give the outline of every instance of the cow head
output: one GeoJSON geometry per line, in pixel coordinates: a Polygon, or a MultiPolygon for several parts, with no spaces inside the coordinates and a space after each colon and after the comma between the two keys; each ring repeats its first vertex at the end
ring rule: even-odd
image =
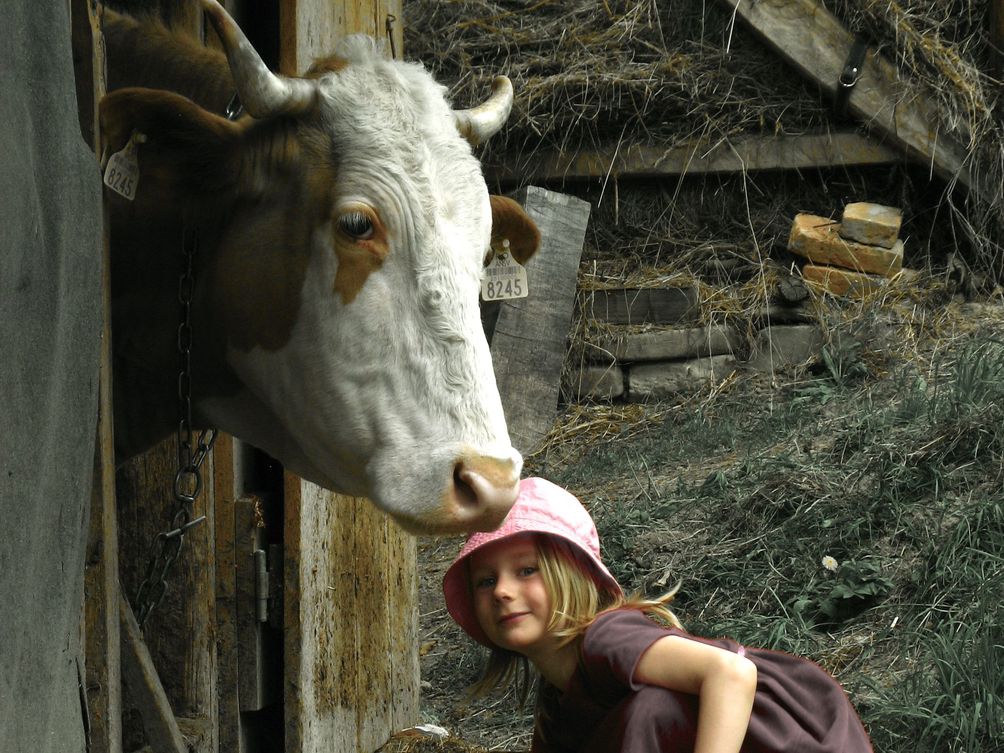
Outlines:
{"type": "Polygon", "coordinates": [[[214,0],[202,1],[223,42],[236,89],[250,115],[232,123],[171,92],[127,88],[108,95],[101,106],[106,151],[118,150],[133,134],[143,134],[138,150],[140,183],[133,212],[153,216],[175,212],[199,232],[201,244],[195,327],[205,330],[198,359],[204,379],[213,378],[212,389],[202,388],[198,408],[208,420],[271,453],[297,474],[335,491],[369,497],[412,532],[452,532],[492,528],[500,522],[514,498],[523,460],[510,442],[479,315],[479,277],[492,234],[494,212],[525,258],[535,251],[540,238],[531,220],[510,202],[491,200],[471,146],[502,126],[512,101],[511,84],[500,78],[486,105],[457,113],[446,103],[445,92],[420,65],[384,59],[367,37],[348,37],[333,57],[317,63],[303,79],[272,75],[232,20],[214,0]]]}

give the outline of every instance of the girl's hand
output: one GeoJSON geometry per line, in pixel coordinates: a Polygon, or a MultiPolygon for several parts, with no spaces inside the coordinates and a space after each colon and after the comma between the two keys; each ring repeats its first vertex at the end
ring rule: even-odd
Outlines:
{"type": "Polygon", "coordinates": [[[697,695],[699,699],[697,732],[694,753],[738,753],[745,737],[756,689],[757,673],[755,665],[744,657],[723,649],[678,636],[667,636],[656,641],[642,656],[634,673],[634,681],[697,695]]]}

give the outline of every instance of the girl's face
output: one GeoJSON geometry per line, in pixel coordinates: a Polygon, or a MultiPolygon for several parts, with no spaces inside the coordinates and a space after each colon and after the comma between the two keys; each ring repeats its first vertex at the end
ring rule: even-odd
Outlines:
{"type": "Polygon", "coordinates": [[[503,539],[483,547],[472,553],[469,564],[475,614],[480,626],[490,640],[500,647],[526,655],[532,659],[536,649],[551,649],[547,627],[551,614],[551,600],[545,588],[538,566],[538,554],[532,533],[503,539]]]}

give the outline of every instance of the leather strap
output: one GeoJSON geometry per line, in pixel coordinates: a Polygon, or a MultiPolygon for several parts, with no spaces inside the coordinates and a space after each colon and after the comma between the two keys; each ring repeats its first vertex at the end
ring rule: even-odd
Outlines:
{"type": "Polygon", "coordinates": [[[850,49],[843,68],[838,78],[833,106],[834,114],[838,120],[846,120],[848,116],[848,106],[851,93],[860,78],[868,47],[866,38],[861,35],[857,35],[850,49]]]}

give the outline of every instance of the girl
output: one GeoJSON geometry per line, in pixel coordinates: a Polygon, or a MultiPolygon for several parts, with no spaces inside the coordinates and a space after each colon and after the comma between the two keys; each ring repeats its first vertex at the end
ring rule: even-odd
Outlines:
{"type": "Polygon", "coordinates": [[[840,685],[817,665],[786,653],[741,647],[732,641],[703,639],[687,634],[667,606],[675,591],[657,600],[627,599],[599,557],[599,540],[591,517],[573,495],[544,479],[522,480],[519,497],[499,530],[471,535],[444,577],[444,594],[450,615],[471,637],[492,649],[488,664],[475,692],[482,694],[499,685],[516,683],[524,701],[533,681],[530,664],[540,676],[532,753],[738,753],[872,753],[871,745],[859,719],[840,685]],[[673,627],[665,627],[649,618],[657,618],[673,627]]]}

